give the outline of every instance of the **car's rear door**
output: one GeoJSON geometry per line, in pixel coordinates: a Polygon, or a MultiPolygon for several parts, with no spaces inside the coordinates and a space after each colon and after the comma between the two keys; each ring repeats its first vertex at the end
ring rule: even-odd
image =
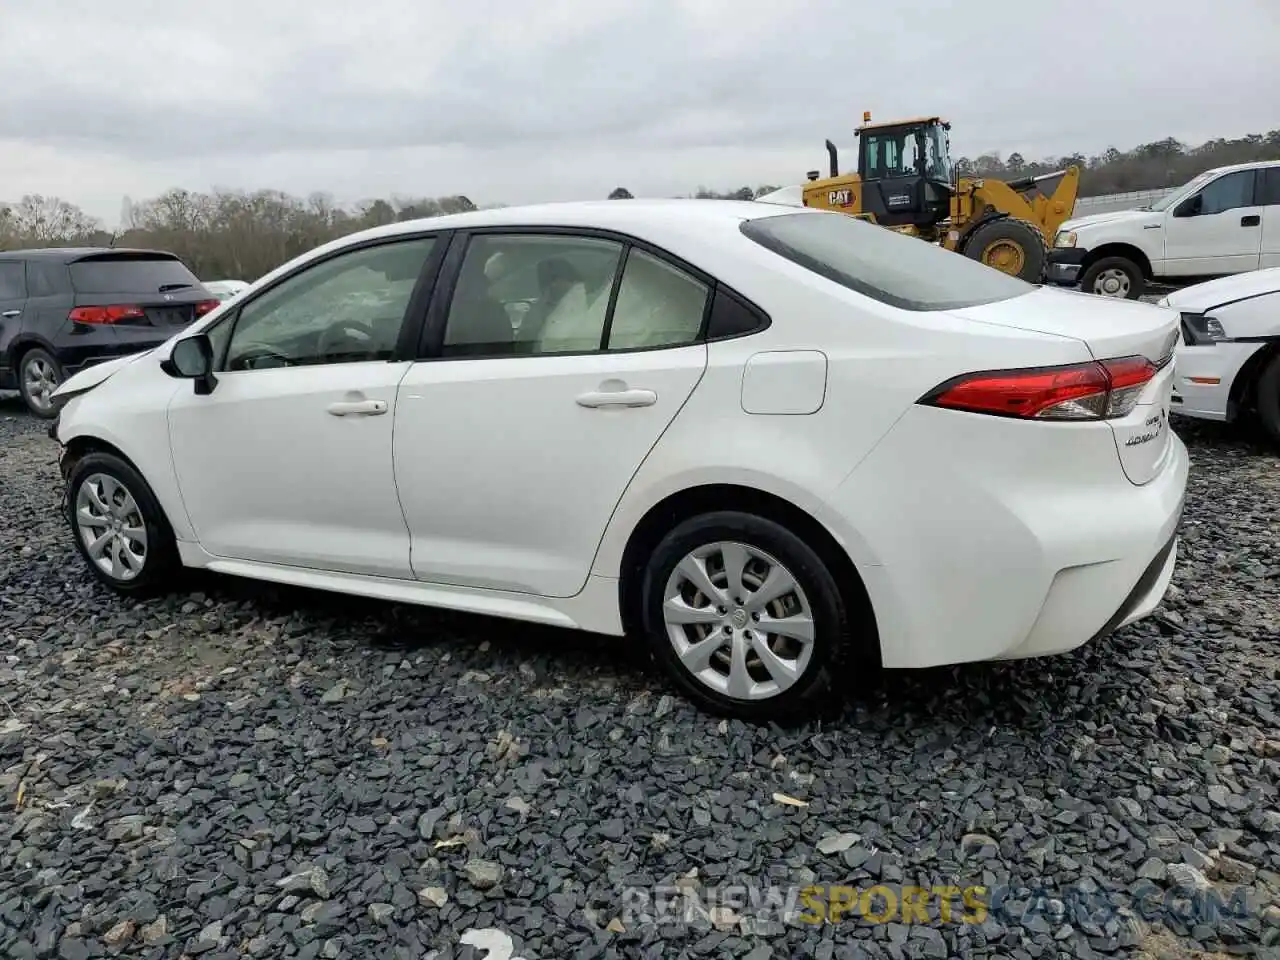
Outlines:
{"type": "Polygon", "coordinates": [[[586,582],[598,544],[629,481],[700,381],[708,358],[702,331],[711,291],[711,282],[654,251],[644,251],[621,239],[564,230],[481,231],[456,237],[448,259],[449,271],[433,304],[422,356],[400,383],[394,435],[395,475],[411,536],[413,575],[425,581],[563,597],[576,595],[586,582]],[[532,301],[514,333],[505,305],[532,301]]]}
{"type": "Polygon", "coordinates": [[[16,259],[5,259],[0,255],[0,387],[11,389],[16,387],[16,371],[10,369],[10,349],[22,330],[24,319],[23,315],[27,305],[27,295],[24,262],[16,259]]]}
{"type": "Polygon", "coordinates": [[[261,290],[218,321],[209,334],[215,349],[217,382],[212,391],[201,395],[185,382],[175,392],[169,407],[170,444],[184,505],[201,547],[217,558],[311,568],[322,571],[411,579],[408,534],[392,470],[392,435],[398,384],[412,362],[401,337],[414,345],[439,258],[432,255],[445,242],[428,234],[388,238],[346,249],[313,262],[261,290]]]}
{"type": "Polygon", "coordinates": [[[1264,269],[1276,267],[1280,267],[1280,166],[1272,166],[1259,171],[1260,202],[1262,206],[1262,227],[1260,267],[1264,269]]]}

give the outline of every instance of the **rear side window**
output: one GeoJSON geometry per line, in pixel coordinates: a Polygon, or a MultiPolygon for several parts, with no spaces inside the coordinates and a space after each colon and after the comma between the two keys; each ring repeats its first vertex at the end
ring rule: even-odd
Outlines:
{"type": "Polygon", "coordinates": [[[741,227],[743,234],[773,252],[829,280],[891,306],[916,311],[957,309],[1015,298],[1034,289],[1031,284],[933,244],[838,213],[805,212],[746,220],[741,227]]]}
{"type": "Polygon", "coordinates": [[[70,264],[71,283],[77,292],[86,294],[174,292],[199,286],[199,281],[181,261],[169,258],[152,258],[120,257],[83,260],[70,264]]]}
{"type": "Polygon", "coordinates": [[[24,265],[21,261],[5,261],[0,263],[0,299],[22,299],[26,297],[26,289],[24,265]]]}
{"type": "Polygon", "coordinates": [[[1260,204],[1265,206],[1280,205],[1280,167],[1270,167],[1259,171],[1262,178],[1260,204]]]}
{"type": "Polygon", "coordinates": [[[64,263],[38,260],[31,260],[27,264],[28,295],[33,298],[52,296],[66,292],[68,287],[67,268],[64,263]]]}

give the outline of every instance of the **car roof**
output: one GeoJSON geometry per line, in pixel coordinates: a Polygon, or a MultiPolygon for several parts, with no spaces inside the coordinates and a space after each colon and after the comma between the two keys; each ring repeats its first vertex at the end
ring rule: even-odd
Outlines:
{"type": "Polygon", "coordinates": [[[1280,160],[1259,160],[1217,167],[1204,171],[1199,176],[1206,174],[1217,174],[1255,169],[1260,169],[1280,166],[1280,160]]]}
{"type": "Polygon", "coordinates": [[[515,227],[539,226],[615,230],[623,233],[676,232],[701,232],[719,226],[731,226],[746,220],[799,212],[796,208],[752,201],[697,199],[630,199],[619,200],[569,201],[487,209],[400,222],[370,229],[342,238],[340,243],[433,230],[452,230],[510,226],[515,227]]]}
{"type": "Polygon", "coordinates": [[[0,251],[0,259],[47,260],[64,263],[70,263],[90,257],[106,254],[122,254],[177,259],[176,255],[167,251],[139,248],[105,247],[69,247],[65,248],[37,248],[7,251],[0,251]]]}

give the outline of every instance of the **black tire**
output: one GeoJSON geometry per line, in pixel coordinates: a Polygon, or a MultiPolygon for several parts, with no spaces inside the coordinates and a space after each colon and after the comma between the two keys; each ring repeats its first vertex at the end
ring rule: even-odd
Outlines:
{"type": "MultiPolygon", "coordinates": [[[[67,481],[64,508],[72,536],[78,551],[91,572],[98,580],[122,595],[139,597],[153,595],[173,586],[182,571],[175,538],[168,520],[148,484],[130,464],[114,454],[99,451],[86,454],[73,465],[67,481]],[[101,566],[90,553],[86,538],[79,528],[78,503],[82,488],[92,481],[94,490],[102,492],[98,477],[109,478],[122,487],[134,501],[146,532],[145,550],[134,576],[116,576],[101,566]]],[[[136,526],[132,519],[113,518],[136,526]]],[[[134,549],[128,556],[136,560],[138,555],[134,549]]]]}
{"type": "MultiPolygon", "coordinates": [[[[839,705],[835,687],[851,651],[849,614],[836,581],[818,553],[788,529],[770,520],[743,512],[723,511],[696,516],[679,524],[658,543],[643,571],[641,585],[642,623],[651,655],[685,696],[707,712],[755,723],[795,723],[820,715],[839,705]],[[814,628],[810,655],[800,675],[788,688],[764,699],[737,698],[713,687],[685,668],[669,635],[663,611],[667,583],[678,565],[694,550],[720,542],[736,543],[769,555],[789,571],[805,596],[814,628]]],[[[720,636],[724,627],[714,626],[706,636],[720,636]]],[[[722,652],[712,656],[720,667],[722,652]]],[[[743,636],[750,637],[750,621],[743,636]]]]}
{"type": "Polygon", "coordinates": [[[1270,359],[1264,367],[1257,380],[1255,398],[1257,414],[1263,428],[1273,442],[1280,445],[1280,353],[1270,359]]]}
{"type": "MultiPolygon", "coordinates": [[[[51,390],[64,381],[62,366],[52,355],[38,346],[23,353],[19,361],[17,373],[20,394],[29,411],[34,415],[43,419],[52,419],[57,416],[61,403],[51,400],[46,404],[39,395],[33,395],[30,382],[32,375],[38,371],[48,371],[52,379],[51,390]]],[[[43,382],[48,382],[50,378],[42,375],[38,378],[43,382]]]]}
{"type": "Polygon", "coordinates": [[[1102,296],[1120,297],[1120,293],[1108,293],[1104,290],[1094,288],[1100,285],[1100,281],[1105,282],[1103,275],[1112,271],[1119,271],[1124,274],[1127,287],[1123,292],[1123,299],[1138,299],[1146,289],[1146,282],[1140,266],[1130,259],[1119,256],[1110,256],[1101,258],[1089,266],[1083,273],[1080,283],[1080,289],[1084,292],[1102,296]]]}
{"type": "Polygon", "coordinates": [[[1022,252],[1016,262],[1016,271],[1005,269],[993,262],[988,262],[987,265],[1031,283],[1040,283],[1043,278],[1046,256],[1044,240],[1039,230],[1029,223],[1010,217],[1004,217],[979,226],[964,242],[963,254],[980,262],[987,262],[984,258],[989,249],[1003,246],[1014,245],[1022,252]]]}

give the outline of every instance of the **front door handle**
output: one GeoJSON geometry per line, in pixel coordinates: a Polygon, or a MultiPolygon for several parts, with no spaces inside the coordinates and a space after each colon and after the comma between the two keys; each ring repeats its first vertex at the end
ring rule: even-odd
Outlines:
{"type": "Polygon", "coordinates": [[[0,317],[7,318],[13,318],[21,315],[22,310],[15,309],[0,312],[0,317]]]}
{"type": "Polygon", "coordinates": [[[330,404],[327,408],[327,412],[335,416],[369,416],[385,414],[388,409],[388,403],[383,400],[360,400],[358,401],[341,401],[330,404]]]}
{"type": "Polygon", "coordinates": [[[1255,227],[1260,225],[1260,215],[1246,215],[1241,217],[1240,225],[1243,227],[1255,227]]]}
{"type": "Polygon", "coordinates": [[[642,407],[654,405],[657,400],[656,392],[645,389],[626,389],[613,391],[593,391],[579,395],[576,399],[578,405],[588,408],[601,408],[614,406],[627,407],[642,407]]]}

